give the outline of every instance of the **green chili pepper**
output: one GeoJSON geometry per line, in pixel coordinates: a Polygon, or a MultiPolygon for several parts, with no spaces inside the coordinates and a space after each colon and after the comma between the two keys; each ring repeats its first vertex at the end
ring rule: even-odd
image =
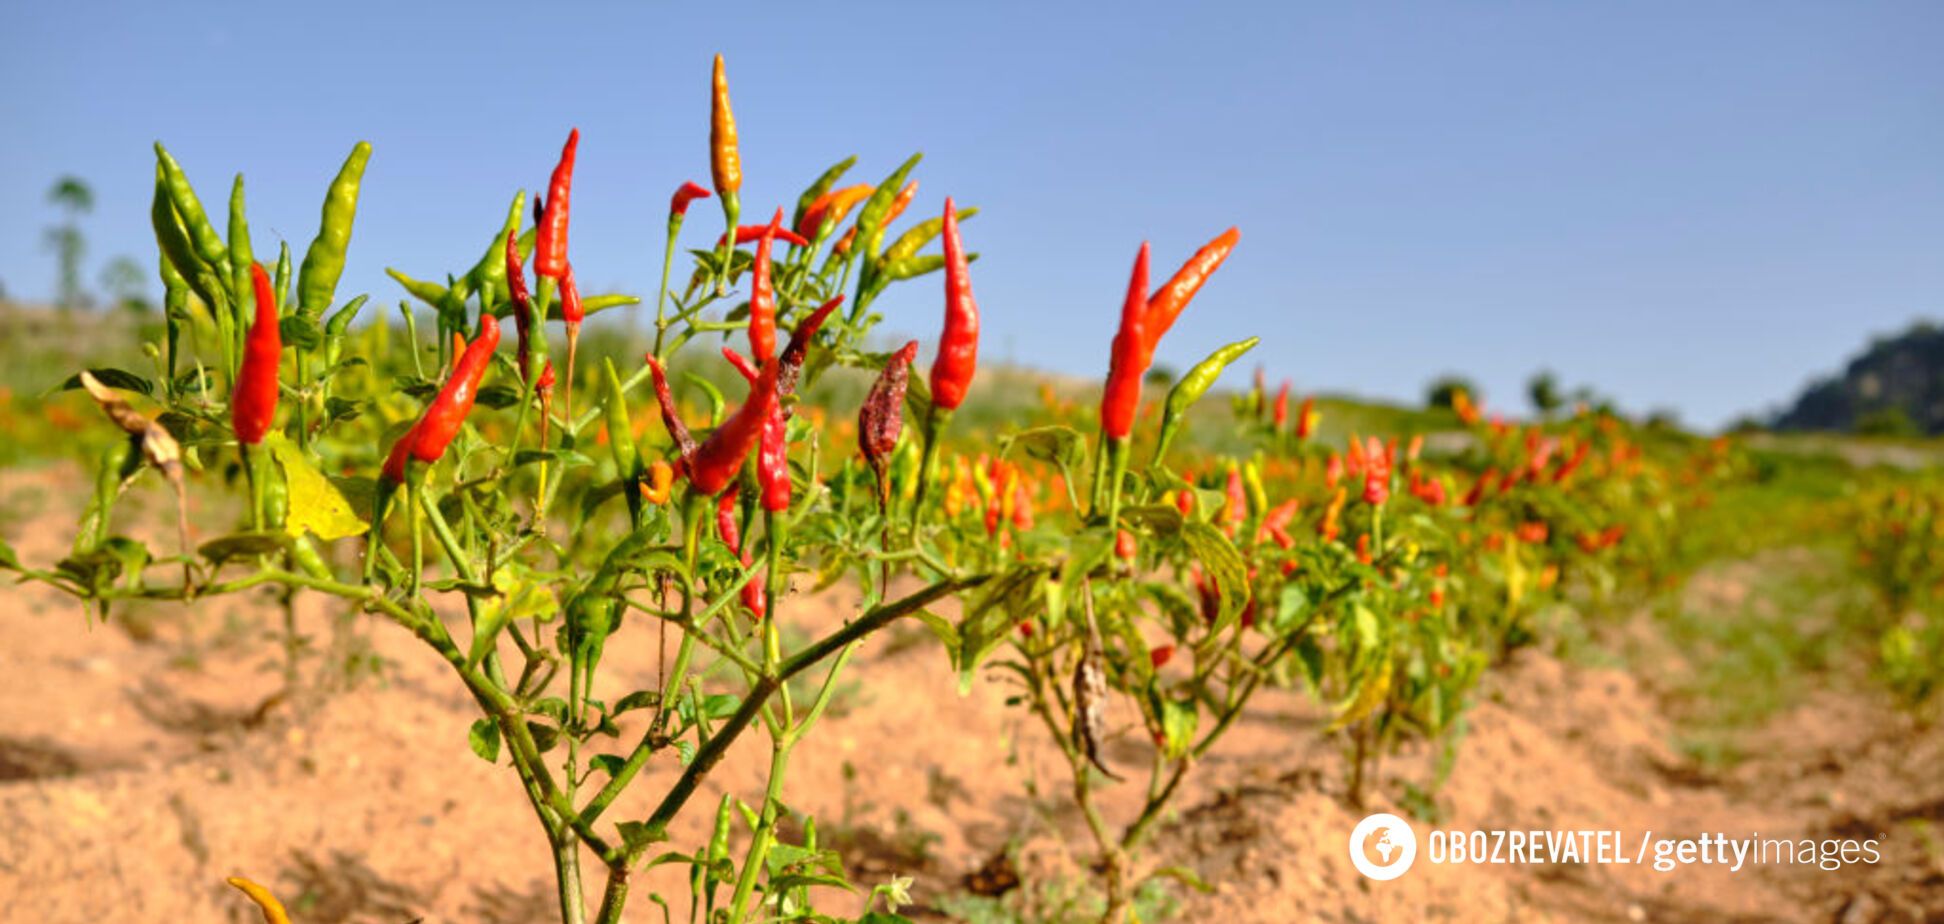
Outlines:
{"type": "MultiPolygon", "coordinates": [[[[880,271],[873,273],[862,294],[862,298],[867,302],[872,300],[892,282],[903,281],[932,273],[945,268],[946,258],[942,255],[925,255],[905,258],[883,265],[880,271]]],[[[980,255],[976,252],[965,255],[967,265],[976,262],[980,255]]]]}
{"type": "Polygon", "coordinates": [[[169,198],[189,235],[198,253],[207,264],[227,272],[229,268],[227,249],[211,224],[188,179],[177,162],[158,140],[155,147],[169,198]]]}
{"type": "Polygon", "coordinates": [[[325,364],[327,370],[336,365],[340,357],[343,339],[350,325],[368,299],[368,295],[362,294],[354,298],[330,317],[325,326],[326,347],[325,364]]]}
{"type": "Polygon", "coordinates": [[[800,196],[791,220],[790,227],[795,228],[801,225],[805,214],[817,198],[828,192],[834,185],[857,161],[857,155],[852,155],[826,169],[800,196]]]}
{"type": "Polygon", "coordinates": [[[105,450],[97,463],[96,478],[92,499],[80,522],[72,552],[77,556],[96,551],[107,538],[112,511],[132,464],[139,464],[141,458],[135,452],[133,439],[118,439],[105,450]]]}
{"type": "Polygon", "coordinates": [[[513,199],[503,226],[492,240],[485,254],[466,275],[468,287],[481,293],[481,307],[490,310],[496,303],[494,295],[508,288],[507,268],[505,256],[507,239],[517,233],[525,208],[525,192],[519,190],[513,199]]]}
{"type": "Polygon", "coordinates": [[[254,261],[246,215],[244,183],[243,175],[239,172],[235,177],[229,205],[228,228],[228,256],[232,268],[231,293],[239,293],[249,291],[251,287],[250,268],[254,261]]]}
{"type": "MultiPolygon", "coordinates": [[[[942,215],[921,222],[906,231],[882,252],[881,262],[887,266],[916,255],[918,251],[941,233],[943,225],[942,215]]],[[[971,219],[979,212],[975,205],[956,212],[956,219],[961,222],[971,219]]]]}
{"type": "Polygon", "coordinates": [[[640,480],[642,472],[622,384],[611,360],[604,360],[604,378],[606,390],[604,411],[610,446],[629,507],[631,519],[640,516],[641,496],[640,480]]]}
{"type": "Polygon", "coordinates": [[[417,280],[393,268],[387,268],[386,273],[400,284],[412,295],[436,309],[441,308],[446,304],[451,293],[448,288],[432,282],[417,280]]]}
{"type": "Polygon", "coordinates": [[[877,254],[881,243],[886,219],[908,175],[922,159],[923,155],[921,151],[910,157],[878,186],[860,210],[856,225],[858,252],[868,260],[877,254]]]}
{"type": "Polygon", "coordinates": [[[1251,337],[1219,348],[1184,374],[1171,390],[1166,399],[1160,433],[1153,458],[1156,463],[1160,461],[1183,422],[1188,411],[1211,387],[1227,367],[1259,343],[1259,337],[1251,337]]]}
{"type": "Polygon", "coordinates": [[[277,296],[280,311],[291,305],[289,297],[292,264],[288,242],[280,242],[278,260],[274,270],[274,286],[277,296]]]}
{"type": "MultiPolygon", "coordinates": [[[[187,309],[188,283],[164,252],[158,259],[159,270],[164,286],[164,315],[167,351],[167,388],[170,394],[174,393],[178,356],[178,346],[181,320],[187,309]]],[[[172,212],[168,217],[173,220],[172,212]]]]}
{"type": "Polygon", "coordinates": [[[371,149],[368,142],[360,141],[354,147],[329,188],[323,204],[319,231],[308,249],[301,268],[298,285],[299,311],[310,318],[319,317],[330,305],[344,267],[358,200],[361,180],[371,149]]]}
{"type": "Polygon", "coordinates": [[[155,191],[151,209],[151,221],[166,265],[172,268],[197,294],[213,312],[217,303],[213,293],[206,290],[204,283],[207,267],[195,250],[168,195],[166,179],[162,168],[158,165],[155,191]]]}
{"type": "Polygon", "coordinates": [[[289,490],[280,465],[263,452],[252,452],[253,462],[259,466],[257,475],[261,483],[263,506],[263,529],[271,531],[282,531],[289,509],[289,490]],[[256,458],[263,460],[255,463],[256,458]]]}
{"type": "Polygon", "coordinates": [[[734,795],[725,793],[719,805],[715,825],[705,857],[705,862],[709,869],[709,875],[714,880],[717,867],[729,862],[729,842],[736,801],[734,795]]]}

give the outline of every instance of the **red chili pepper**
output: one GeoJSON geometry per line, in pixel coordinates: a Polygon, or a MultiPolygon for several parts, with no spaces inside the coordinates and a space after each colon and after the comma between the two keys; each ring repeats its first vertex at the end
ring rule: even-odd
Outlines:
{"type": "Polygon", "coordinates": [[[748,359],[731,347],[725,346],[721,348],[721,354],[744,379],[746,383],[751,385],[755,384],[759,373],[756,367],[752,365],[748,359]]]}
{"type": "Polygon", "coordinates": [[[741,546],[740,531],[735,515],[738,497],[733,494],[724,494],[717,500],[716,521],[718,536],[732,554],[741,555],[741,546]]]}
{"type": "Polygon", "coordinates": [[[1376,507],[1385,503],[1389,495],[1389,481],[1392,469],[1391,450],[1386,448],[1374,437],[1369,437],[1368,448],[1364,456],[1365,480],[1362,497],[1366,503],[1376,507]]]}
{"type": "Polygon", "coordinates": [[[1356,556],[1359,562],[1365,565],[1370,565],[1374,561],[1370,548],[1370,535],[1366,533],[1358,536],[1356,546],[1356,556]]]}
{"type": "Polygon", "coordinates": [[[1012,497],[1012,513],[1011,518],[1014,529],[1022,532],[1032,530],[1034,522],[1030,493],[1023,482],[1015,482],[1012,497]]]}
{"type": "Polygon", "coordinates": [[[1239,240],[1239,229],[1232,227],[1196,252],[1149,301],[1145,327],[1150,349],[1164,335],[1213,272],[1221,265],[1239,240]]]}
{"type": "MultiPolygon", "coordinates": [[[[741,225],[737,227],[736,244],[740,245],[758,241],[770,230],[771,225],[741,225]]],[[[773,234],[775,238],[799,247],[808,246],[809,241],[798,233],[787,228],[778,227],[773,234]]],[[[715,248],[721,248],[728,238],[726,233],[719,237],[715,244],[715,248]]]]}
{"type": "Polygon", "coordinates": [[[888,498],[887,464],[890,455],[895,448],[902,428],[902,411],[909,369],[918,349],[916,340],[909,342],[891,356],[861,406],[858,419],[858,438],[860,450],[876,477],[881,504],[888,498]]]}
{"type": "Polygon", "coordinates": [[[821,228],[827,221],[833,226],[844,218],[852,208],[869,197],[876,190],[871,184],[858,184],[827,192],[815,198],[795,228],[801,237],[814,238],[819,234],[821,228]]]}
{"type": "Polygon", "coordinates": [[[1311,434],[1315,423],[1314,398],[1310,397],[1304,400],[1299,410],[1296,428],[1296,434],[1299,439],[1307,439],[1311,434]]]}
{"type": "Polygon", "coordinates": [[[1465,496],[1462,503],[1467,507],[1475,507],[1483,499],[1485,492],[1492,481],[1498,477],[1498,472],[1496,468],[1489,468],[1483,472],[1470,490],[1465,496]]]}
{"type": "Polygon", "coordinates": [[[762,434],[756,470],[758,483],[762,493],[762,503],[765,510],[774,513],[787,510],[791,502],[792,490],[788,460],[787,423],[779,404],[773,407],[762,434]]]}
{"type": "Polygon", "coordinates": [[[1145,331],[1145,320],[1149,274],[1150,245],[1144,242],[1139,249],[1130,278],[1120,325],[1111,347],[1110,367],[1103,395],[1100,415],[1104,432],[1110,439],[1121,440],[1128,438],[1139,406],[1142,382],[1152,354],[1145,331]]]}
{"type": "Polygon", "coordinates": [[[560,280],[561,294],[561,311],[570,333],[581,324],[585,316],[585,312],[571,263],[570,262],[560,280]]]}
{"type": "Polygon", "coordinates": [[[1290,391],[1290,384],[1286,379],[1281,385],[1274,402],[1273,411],[1273,422],[1275,429],[1279,432],[1284,429],[1288,418],[1290,391]]]}
{"type": "Polygon", "coordinates": [[[658,405],[664,425],[676,447],[681,464],[681,474],[692,468],[697,447],[685,424],[681,419],[673,398],[661,363],[651,354],[646,357],[651,374],[658,405]]]}
{"type": "Polygon", "coordinates": [[[706,188],[692,181],[687,181],[672,195],[670,207],[670,219],[679,219],[684,217],[691,203],[696,200],[711,197],[711,192],[706,188]]]}
{"type": "MultiPolygon", "coordinates": [[[[519,371],[524,381],[528,375],[528,364],[531,318],[531,298],[514,235],[508,235],[506,247],[506,268],[518,341],[516,357],[519,371]]],[[[543,396],[550,391],[555,382],[554,370],[550,359],[545,362],[536,388],[543,396]]]]}
{"type": "Polygon", "coordinates": [[[1152,668],[1158,670],[1170,662],[1175,652],[1175,647],[1171,645],[1162,645],[1150,650],[1149,655],[1152,668]]]}
{"type": "Polygon", "coordinates": [[[1580,442],[1572,455],[1562,462],[1552,476],[1553,483],[1558,484],[1562,483],[1574,473],[1582,464],[1590,452],[1591,447],[1589,443],[1580,442]]]}
{"type": "Polygon", "coordinates": [[[255,306],[255,319],[247,335],[244,355],[231,398],[231,413],[233,430],[239,442],[245,445],[260,444],[273,423],[279,396],[279,361],[282,348],[278,307],[270,278],[261,265],[253,263],[251,268],[255,306]]]}
{"type": "MultiPolygon", "coordinates": [[[[807,351],[817,332],[826,320],[844,301],[844,296],[837,295],[819,307],[797,325],[779,360],[778,385],[779,397],[785,397],[794,394],[802,367],[807,357],[807,351]]],[[[785,407],[785,418],[791,416],[790,408],[785,407]]]]}
{"type": "Polygon", "coordinates": [[[763,228],[755,253],[751,296],[749,306],[748,332],[752,357],[757,363],[767,363],[774,357],[776,334],[776,301],[771,275],[771,254],[774,237],[780,228],[783,212],[779,206],[770,224],[763,228]]]}
{"type": "Polygon", "coordinates": [[[1233,537],[1236,527],[1246,519],[1247,511],[1246,491],[1243,478],[1239,468],[1231,466],[1228,471],[1225,487],[1225,502],[1221,515],[1228,533],[1233,537]]]}
{"type": "MultiPolygon", "coordinates": [[[[915,198],[918,185],[917,180],[911,180],[900,191],[878,227],[887,227],[901,215],[915,198]]],[[[853,225],[833,248],[836,254],[841,255],[848,253],[854,242],[858,229],[853,225]]]]}
{"type": "Polygon", "coordinates": [[[777,362],[773,359],[763,363],[744,403],[697,448],[687,474],[692,486],[705,495],[716,495],[732,482],[749,453],[759,443],[764,429],[777,403],[776,392],[777,362]]]}
{"type": "MultiPolygon", "coordinates": [[[[748,569],[753,563],[753,554],[742,545],[739,527],[735,518],[737,496],[732,492],[722,494],[717,504],[716,523],[719,537],[732,554],[736,555],[743,566],[748,569]]],[[[739,599],[757,621],[762,619],[766,609],[766,598],[763,592],[763,576],[759,573],[752,575],[739,591],[739,599]]]]}
{"type": "Polygon", "coordinates": [[[1134,534],[1126,530],[1119,530],[1116,536],[1115,553],[1116,557],[1129,562],[1134,561],[1138,552],[1138,544],[1134,534]]]}
{"type": "Polygon", "coordinates": [[[945,410],[955,410],[962,403],[975,373],[979,330],[979,318],[970,283],[966,258],[961,244],[954,202],[949,196],[945,202],[942,233],[945,262],[945,323],[931,373],[930,382],[934,405],[945,410]]]}
{"type": "Polygon", "coordinates": [[[480,334],[469,344],[449,377],[415,425],[395,443],[381,473],[382,479],[396,485],[404,480],[405,455],[427,464],[438,460],[462,427],[473,406],[479,385],[489,367],[499,339],[498,320],[489,312],[482,317],[480,334]]]}
{"type": "Polygon", "coordinates": [[[568,235],[570,191],[578,140],[578,129],[574,128],[570,133],[551,178],[537,230],[534,262],[536,275],[559,278],[568,273],[568,235]]]}
{"type": "Polygon", "coordinates": [[[1293,538],[1285,531],[1300,509],[1299,500],[1292,498],[1271,509],[1264,517],[1258,533],[1258,540],[1266,538],[1275,542],[1282,548],[1287,549],[1293,546],[1293,538]]]}

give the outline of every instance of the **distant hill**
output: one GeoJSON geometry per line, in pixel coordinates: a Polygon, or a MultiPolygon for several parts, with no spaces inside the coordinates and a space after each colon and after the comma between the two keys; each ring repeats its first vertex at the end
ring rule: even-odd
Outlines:
{"type": "Polygon", "coordinates": [[[1877,338],[1837,376],[1817,380],[1810,385],[1792,407],[1779,413],[1772,424],[1782,430],[1839,430],[1893,435],[1944,434],[1944,328],[1922,321],[1900,334],[1877,338]]]}

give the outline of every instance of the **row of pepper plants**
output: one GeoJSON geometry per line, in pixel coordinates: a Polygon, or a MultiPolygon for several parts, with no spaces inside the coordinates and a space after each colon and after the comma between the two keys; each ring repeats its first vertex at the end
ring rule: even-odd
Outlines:
{"type": "MultiPolygon", "coordinates": [[[[94,368],[75,377],[127,437],[97,462],[94,492],[67,558],[36,569],[0,545],[0,564],[101,607],[128,600],[196,601],[274,589],[287,612],[299,591],[332,596],[415,634],[479,706],[469,746],[514,773],[551,851],[562,922],[618,922],[643,869],[673,863],[688,868],[690,920],[830,920],[815,899],[848,884],[840,858],[786,805],[792,753],[816,728],[848,663],[867,637],[902,619],[920,620],[938,636],[963,684],[1005,682],[1069,763],[1072,801],[1089,829],[1106,922],[1127,920],[1133,892],[1155,876],[1199,881],[1145,849],[1194,770],[1266,685],[1303,687],[1326,699],[1353,768],[1347,798],[1364,801],[1383,755],[1410,738],[1448,739],[1486,668],[1538,634],[1535,617],[1575,585],[1598,597],[1634,580],[1659,581],[1681,494],[1705,484],[1720,447],[1646,454],[1617,419],[1586,414],[1546,429],[1491,422],[1467,399],[1456,445],[1426,453],[1421,439],[1352,438],[1343,452],[1322,445],[1311,401],[1291,421],[1287,388],[1271,403],[1260,384],[1233,405],[1248,455],[1225,459],[1178,446],[1203,396],[1257,341],[1224,346],[1177,380],[1160,403],[1141,400],[1158,344],[1240,240],[1230,228],[1154,288],[1143,244],[1131,272],[1097,413],[1057,407],[978,454],[951,427],[977,375],[979,319],[956,205],[890,234],[916,196],[916,154],[876,183],[842,184],[856,158],[833,164],[788,208],[742,224],[740,147],[721,57],[711,79],[710,187],[685,182],[671,198],[650,349],[640,362],[580,362],[581,325],[599,311],[651,309],[633,296],[580,293],[568,241],[578,132],[570,133],[543,194],[516,193],[475,265],[434,282],[389,269],[408,295],[396,327],[363,296],[338,301],[369,146],[355,147],[326,195],[318,233],[298,266],[286,246],[266,270],[252,247],[241,175],[220,234],[181,166],[158,144],[152,217],[166,292],[167,337],[147,347],[152,374],[94,368]],[[914,375],[920,344],[878,344],[874,303],[894,283],[942,277],[944,318],[927,376],[914,375]],[[751,737],[770,757],[763,792],[723,794],[709,842],[687,850],[669,835],[731,746],[751,737]],[[116,502],[152,471],[174,492],[178,549],[156,551],[116,531],[116,502]],[[849,440],[813,423],[803,393],[840,368],[873,378],[849,440]],[[821,637],[788,632],[794,588],[848,581],[862,592],[858,611],[821,637]],[[655,646],[656,682],[603,699],[602,654],[609,643],[655,646]],[[237,486],[243,511],[233,530],[190,508],[189,479],[237,486]],[[1147,763],[1140,811],[1109,820],[1097,792],[1133,773],[1126,754],[1147,763]],[[615,818],[612,808],[652,764],[678,768],[641,817],[615,818]],[[679,238],[692,205],[713,198],[724,218],[720,237],[683,255],[679,238]],[[712,345],[748,384],[735,407],[702,375],[712,345]],[[677,400],[677,386],[707,399],[706,415],[677,400]]],[[[894,881],[867,894],[859,921],[896,922],[905,887],[894,881]]],[[[283,913],[267,889],[238,881],[269,915],[283,913]]],[[[648,894],[666,915],[683,897],[648,894]]]]}

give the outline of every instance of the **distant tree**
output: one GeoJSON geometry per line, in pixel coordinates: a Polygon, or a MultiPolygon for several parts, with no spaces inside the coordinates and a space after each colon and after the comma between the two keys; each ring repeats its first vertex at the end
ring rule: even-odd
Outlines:
{"type": "Polygon", "coordinates": [[[48,200],[64,213],[64,223],[45,229],[44,242],[56,252],[59,265],[59,290],[57,302],[62,308],[70,308],[82,303],[85,297],[81,285],[81,265],[85,252],[85,240],[79,225],[80,217],[92,211],[94,199],[92,191],[85,181],[73,176],[63,176],[48,191],[48,200]]]}
{"type": "Polygon", "coordinates": [[[1449,409],[1453,407],[1455,396],[1461,392],[1466,393],[1474,404],[1481,403],[1482,393],[1473,382],[1462,376],[1454,374],[1446,374],[1435,379],[1427,386],[1426,399],[1427,406],[1434,409],[1449,409]]]}
{"type": "Polygon", "coordinates": [[[146,285],[148,276],[141,264],[131,257],[124,255],[113,259],[102,270],[99,283],[118,307],[135,314],[147,314],[153,307],[147,298],[146,285]]]}
{"type": "Polygon", "coordinates": [[[1668,431],[1681,429],[1681,425],[1677,411],[1667,408],[1658,408],[1649,412],[1644,423],[1649,429],[1668,431]]]}
{"type": "Polygon", "coordinates": [[[1549,417],[1564,404],[1565,398],[1561,392],[1559,383],[1554,373],[1549,370],[1541,370],[1533,375],[1528,384],[1528,397],[1535,411],[1542,417],[1549,417]]]}
{"type": "Polygon", "coordinates": [[[1857,417],[1854,430],[1858,435],[1880,437],[1915,437],[1921,435],[1921,430],[1902,407],[1893,405],[1879,408],[1857,417]]]}
{"type": "Polygon", "coordinates": [[[1174,383],[1177,373],[1169,365],[1158,363],[1151,367],[1144,377],[1144,384],[1156,387],[1169,387],[1174,383]]]}

